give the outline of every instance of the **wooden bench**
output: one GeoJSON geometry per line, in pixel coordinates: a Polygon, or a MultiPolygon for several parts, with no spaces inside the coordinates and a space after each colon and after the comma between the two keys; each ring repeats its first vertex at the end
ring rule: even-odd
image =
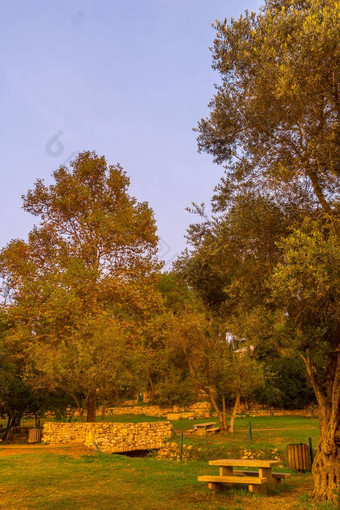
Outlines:
{"type": "MultiPolygon", "coordinates": [[[[286,479],[290,478],[291,475],[289,473],[285,473],[271,472],[271,476],[277,480],[278,484],[281,480],[282,479],[286,479]]],[[[247,476],[252,476],[254,477],[258,476],[258,472],[256,471],[238,470],[234,470],[233,473],[236,474],[242,473],[247,476]]]]}
{"type": "Polygon", "coordinates": [[[213,429],[216,424],[216,422],[208,422],[204,423],[197,424],[194,426],[194,430],[195,434],[201,436],[206,435],[206,433],[213,429]]]}
{"type": "Polygon", "coordinates": [[[206,433],[216,433],[220,432],[220,428],[218,427],[214,427],[212,428],[208,428],[206,429],[206,433]]]}
{"type": "Polygon", "coordinates": [[[198,477],[198,481],[208,482],[208,488],[214,492],[220,492],[224,490],[224,488],[231,487],[236,484],[248,485],[248,490],[251,492],[261,492],[260,490],[256,490],[255,486],[261,486],[267,483],[267,478],[262,478],[251,476],[238,476],[240,475],[232,476],[234,475],[226,476],[218,476],[204,475],[198,477]]]}

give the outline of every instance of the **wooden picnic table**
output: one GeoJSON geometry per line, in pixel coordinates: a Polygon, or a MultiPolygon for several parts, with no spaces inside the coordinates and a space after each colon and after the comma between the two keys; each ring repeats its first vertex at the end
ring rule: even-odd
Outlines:
{"type": "Polygon", "coordinates": [[[290,475],[286,473],[276,473],[272,472],[272,467],[281,463],[277,460],[257,460],[235,459],[221,459],[217,460],[209,461],[209,465],[214,465],[219,467],[219,476],[214,476],[206,475],[198,477],[199,481],[208,482],[209,489],[218,492],[222,490],[226,487],[231,487],[235,484],[247,484],[250,492],[262,492],[269,486],[274,486],[279,483],[284,478],[288,478],[290,475]],[[234,467],[258,468],[258,471],[252,471],[239,469],[235,470],[234,467]]]}
{"type": "Polygon", "coordinates": [[[204,423],[196,424],[194,426],[194,431],[195,431],[197,435],[204,435],[208,432],[211,431],[215,431],[216,429],[215,424],[216,426],[216,422],[208,422],[204,423]]]}

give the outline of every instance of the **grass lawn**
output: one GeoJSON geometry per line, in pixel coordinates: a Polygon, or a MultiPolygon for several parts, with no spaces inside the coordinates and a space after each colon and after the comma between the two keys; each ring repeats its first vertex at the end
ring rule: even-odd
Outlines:
{"type": "MultiPolygon", "coordinates": [[[[238,456],[246,449],[252,452],[255,458],[275,458],[272,449],[276,448],[280,457],[285,464],[285,449],[289,442],[307,442],[308,436],[312,436],[315,446],[318,434],[318,421],[301,417],[238,418],[234,435],[220,434],[210,437],[193,437],[185,433],[184,444],[191,445],[198,453],[197,459],[181,463],[169,460],[160,460],[152,457],[140,458],[130,458],[119,455],[81,454],[78,458],[47,446],[39,449],[6,451],[11,454],[5,456],[6,448],[0,447],[0,509],[41,510],[84,509],[113,510],[137,509],[158,510],[186,509],[213,510],[263,510],[314,509],[331,510],[331,505],[315,506],[307,501],[312,488],[311,473],[302,474],[292,473],[292,477],[288,482],[284,482],[277,492],[266,495],[252,495],[243,489],[234,489],[218,494],[209,493],[206,484],[197,482],[197,475],[217,473],[216,468],[207,465],[207,459],[238,456]],[[252,421],[253,441],[247,441],[248,420],[252,421]]],[[[173,437],[172,442],[179,442],[179,433],[204,420],[174,420],[173,425],[178,435],[173,437]]],[[[139,416],[108,417],[108,421],[145,421],[145,417],[139,416]]],[[[289,471],[286,465],[279,470],[289,471]]],[[[159,419],[147,418],[153,422],[159,419]]]]}
{"type": "MultiPolygon", "coordinates": [[[[311,437],[314,448],[316,447],[319,435],[318,420],[302,417],[260,417],[256,418],[240,418],[235,421],[235,430],[234,434],[219,434],[214,436],[196,437],[185,433],[195,422],[187,420],[181,420],[173,422],[176,432],[184,432],[185,436],[184,443],[202,448],[202,461],[205,454],[208,459],[226,457],[238,457],[247,450],[253,454],[255,458],[275,458],[276,454],[275,449],[281,460],[285,461],[287,445],[290,443],[308,443],[308,438],[311,437]],[[249,421],[251,421],[252,429],[252,441],[248,438],[249,421]]],[[[197,422],[202,422],[202,420],[197,420],[197,422]]]]}
{"type": "Polygon", "coordinates": [[[279,492],[273,495],[259,496],[250,495],[246,490],[238,489],[219,494],[211,494],[205,484],[197,482],[197,475],[211,473],[212,468],[201,462],[190,462],[185,464],[169,461],[162,461],[152,458],[129,458],[118,455],[98,455],[76,458],[45,452],[0,457],[0,509],[72,510],[93,509],[104,510],[125,510],[140,509],[157,510],[182,509],[219,510],[226,509],[235,510],[272,509],[307,508],[302,501],[311,488],[311,475],[298,475],[288,484],[284,484],[279,492]]]}

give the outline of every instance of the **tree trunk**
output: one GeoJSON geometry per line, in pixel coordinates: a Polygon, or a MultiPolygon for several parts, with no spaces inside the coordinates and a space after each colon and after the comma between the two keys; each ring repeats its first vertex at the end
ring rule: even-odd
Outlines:
{"type": "Polygon", "coordinates": [[[155,399],[155,392],[154,387],[150,374],[148,376],[149,380],[151,395],[152,401],[156,400],[155,399]]]}
{"type": "Polygon", "coordinates": [[[115,401],[118,402],[119,398],[119,389],[118,385],[115,385],[114,390],[115,401]]]}
{"type": "Polygon", "coordinates": [[[96,420],[96,391],[94,390],[90,390],[88,397],[87,406],[87,417],[86,421],[89,422],[95,422],[96,420]]]}
{"type": "Polygon", "coordinates": [[[314,488],[313,495],[316,500],[327,500],[335,503],[340,495],[340,430],[338,429],[335,434],[329,424],[331,421],[331,414],[330,409],[319,408],[320,430],[320,437],[317,448],[317,453],[313,465],[312,470],[314,481],[314,488]]]}
{"type": "Polygon", "coordinates": [[[226,430],[226,426],[224,429],[225,424],[223,422],[223,415],[218,406],[213,394],[210,389],[206,387],[202,387],[203,391],[205,391],[208,395],[212,405],[214,409],[218,416],[220,423],[220,429],[221,431],[226,430]]]}
{"type": "Polygon", "coordinates": [[[313,497],[317,500],[325,500],[336,503],[340,494],[340,353],[338,348],[335,352],[331,353],[325,371],[323,383],[322,386],[319,381],[316,369],[310,361],[308,356],[306,362],[308,375],[313,387],[318,402],[320,435],[317,448],[317,452],[312,469],[314,484],[313,497]]]}
{"type": "MultiPolygon", "coordinates": [[[[71,423],[73,416],[77,409],[78,408],[74,408],[74,409],[71,413],[69,417],[69,418],[68,422],[71,423]]],[[[64,418],[63,421],[65,421],[64,418]]]]}
{"type": "Polygon", "coordinates": [[[227,417],[226,408],[225,397],[223,394],[222,399],[222,424],[223,422],[222,430],[226,430],[228,429],[227,424],[227,417]]]}
{"type": "Polygon", "coordinates": [[[41,425],[39,413],[35,413],[35,424],[36,428],[40,428],[41,425]]]}
{"type": "Polygon", "coordinates": [[[103,400],[101,411],[101,421],[104,422],[105,420],[105,416],[107,404],[107,401],[103,400]]]}
{"type": "Polygon", "coordinates": [[[239,407],[240,401],[240,394],[239,391],[236,395],[235,403],[233,409],[229,424],[228,431],[232,433],[234,432],[234,423],[237,412],[239,407]]]}
{"type": "Polygon", "coordinates": [[[7,418],[8,416],[7,425],[4,433],[3,440],[3,441],[7,441],[9,437],[11,430],[13,427],[20,426],[22,416],[20,412],[15,410],[16,411],[11,412],[7,412],[7,418]]]}

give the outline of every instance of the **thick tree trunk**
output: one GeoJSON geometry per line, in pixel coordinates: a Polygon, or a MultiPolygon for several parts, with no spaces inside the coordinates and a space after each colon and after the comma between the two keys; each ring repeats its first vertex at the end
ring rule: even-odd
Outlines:
{"type": "Polygon", "coordinates": [[[239,391],[236,395],[235,403],[233,409],[229,424],[228,431],[232,433],[234,432],[234,423],[237,412],[239,407],[240,401],[240,394],[239,391]]]}
{"type": "Polygon", "coordinates": [[[312,469],[314,481],[314,488],[313,495],[316,500],[327,500],[335,503],[340,495],[340,429],[334,432],[331,426],[331,409],[327,408],[319,408],[320,424],[320,437],[317,448],[317,452],[312,469]]]}
{"type": "Polygon", "coordinates": [[[337,502],[340,494],[340,353],[339,348],[331,353],[326,367],[323,382],[320,384],[315,366],[310,361],[308,356],[306,362],[308,375],[313,387],[318,402],[319,412],[319,420],[320,436],[317,448],[317,454],[314,461],[312,469],[314,484],[313,497],[318,500],[326,500],[335,503],[337,502]]]}
{"type": "Polygon", "coordinates": [[[95,390],[91,390],[89,393],[88,397],[87,406],[87,422],[95,422],[96,420],[96,394],[95,390]]]}

